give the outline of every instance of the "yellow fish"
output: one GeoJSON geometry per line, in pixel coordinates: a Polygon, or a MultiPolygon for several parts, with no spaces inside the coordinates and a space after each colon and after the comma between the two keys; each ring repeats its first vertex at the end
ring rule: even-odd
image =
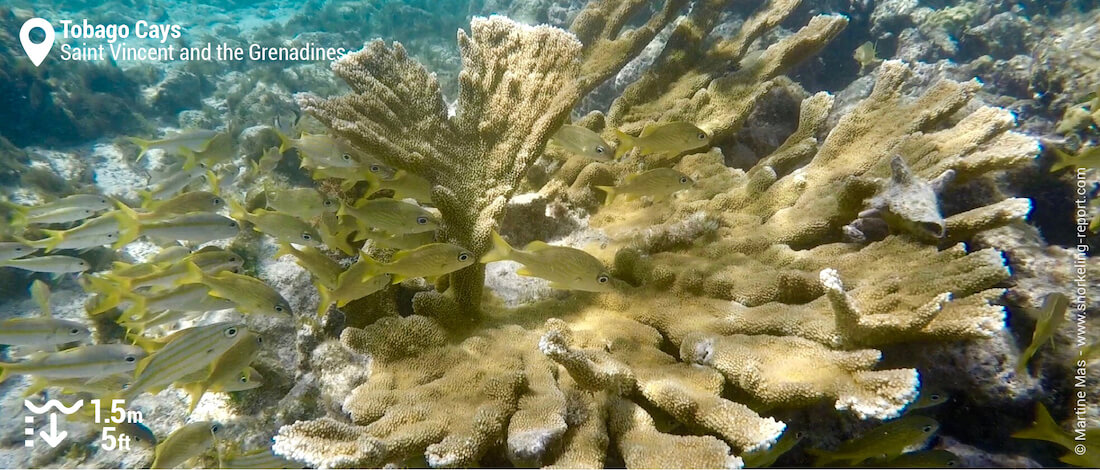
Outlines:
{"type": "Polygon", "coordinates": [[[101,195],[87,194],[77,194],[62,198],[52,202],[36,206],[25,206],[12,203],[0,198],[0,204],[12,210],[13,214],[12,225],[20,227],[37,223],[41,224],[70,222],[86,218],[97,212],[110,208],[112,204],[110,198],[101,195]]]}
{"type": "Polygon", "coordinates": [[[419,176],[409,173],[403,170],[399,170],[390,178],[381,180],[378,184],[377,190],[392,190],[394,200],[414,199],[419,203],[432,204],[432,186],[428,180],[419,176]]]}
{"type": "Polygon", "coordinates": [[[186,159],[183,166],[184,170],[196,167],[198,163],[202,163],[209,167],[212,167],[219,163],[232,160],[237,156],[237,146],[234,137],[228,132],[218,132],[206,142],[204,148],[197,150],[184,147],[180,148],[180,153],[184,155],[186,159]]]}
{"type": "MultiPolygon", "coordinates": [[[[217,359],[209,371],[200,371],[202,377],[183,386],[184,391],[188,393],[191,400],[188,412],[192,412],[205,393],[215,384],[237,381],[241,373],[257,356],[263,343],[262,336],[246,331],[239,341],[217,359]]],[[[186,377],[180,381],[187,381],[186,377]]]]}
{"type": "Polygon", "coordinates": [[[188,241],[196,243],[204,243],[209,241],[232,238],[238,236],[240,227],[236,220],[214,213],[190,213],[167,219],[141,223],[139,234],[161,240],[188,241]]]}
{"type": "Polygon", "coordinates": [[[1045,406],[1040,402],[1036,403],[1035,419],[1030,427],[1011,434],[1011,438],[1024,439],[1041,440],[1057,444],[1067,449],[1073,449],[1076,443],[1071,435],[1067,432],[1054,420],[1045,406]]]}
{"type": "Polygon", "coordinates": [[[621,194],[626,196],[630,199],[647,196],[658,202],[679,191],[690,188],[694,183],[692,179],[681,173],[671,168],[659,168],[641,173],[627,176],[621,184],[615,187],[607,186],[595,186],[607,194],[605,205],[609,205],[621,194]]]}
{"type": "Polygon", "coordinates": [[[164,138],[151,140],[146,140],[133,137],[127,139],[139,147],[140,151],[136,159],[138,162],[150,149],[159,149],[169,153],[178,153],[183,149],[187,149],[193,151],[200,151],[206,148],[209,143],[218,133],[217,131],[201,129],[190,129],[181,131],[168,133],[164,138]]]}
{"type": "Polygon", "coordinates": [[[267,189],[266,194],[267,208],[306,220],[312,219],[319,216],[324,212],[334,212],[338,209],[339,205],[337,200],[325,197],[314,188],[289,188],[285,189],[267,189]]]}
{"type": "Polygon", "coordinates": [[[167,200],[161,201],[152,200],[146,201],[144,207],[148,212],[138,214],[140,219],[158,219],[171,216],[197,212],[217,212],[226,206],[225,199],[211,192],[205,191],[191,191],[179,195],[167,200]]]}
{"type": "Polygon", "coordinates": [[[707,133],[689,122],[667,122],[669,123],[651,124],[646,126],[637,138],[616,129],[616,134],[620,142],[615,154],[616,160],[634,148],[638,148],[642,155],[666,153],[674,155],[708,145],[710,138],[707,133]]]}
{"type": "Polygon", "coordinates": [[[950,398],[947,394],[940,390],[934,389],[922,389],[916,401],[909,405],[908,410],[909,411],[937,406],[946,402],[950,398]]]}
{"type": "MultiPolygon", "coordinates": [[[[388,198],[360,200],[355,206],[342,205],[337,214],[341,216],[346,215],[354,217],[363,233],[370,229],[379,230],[391,235],[409,234],[436,230],[439,226],[436,217],[430,212],[420,206],[388,198]]],[[[360,239],[367,238],[362,233],[360,239]]]]}
{"type": "Polygon", "coordinates": [[[880,61],[876,56],[876,46],[871,41],[867,41],[858,47],[853,53],[853,57],[860,65],[861,73],[868,66],[880,61]]]}
{"type": "Polygon", "coordinates": [[[292,139],[279,131],[280,144],[279,151],[284,153],[291,148],[297,149],[302,158],[302,167],[349,168],[359,167],[360,163],[357,152],[349,145],[340,140],[327,135],[314,135],[303,133],[299,139],[292,139]]]}
{"type": "Polygon", "coordinates": [[[931,418],[917,415],[910,415],[888,422],[867,431],[862,435],[840,444],[835,451],[825,451],[809,448],[808,453],[817,457],[814,466],[826,466],[834,462],[843,461],[850,465],[856,465],[870,458],[880,458],[887,462],[891,461],[912,447],[923,444],[938,430],[939,424],[931,418]]]}
{"type": "Polygon", "coordinates": [[[921,451],[906,453],[892,460],[887,462],[876,459],[872,459],[868,461],[869,466],[895,468],[956,468],[960,466],[960,462],[958,456],[946,450],[938,449],[921,451]]]}
{"type": "Polygon", "coordinates": [[[175,430],[161,443],[155,448],[154,459],[151,468],[156,469],[169,469],[177,467],[189,460],[199,456],[215,448],[217,437],[223,432],[220,424],[208,421],[200,421],[187,424],[175,430]]]}
{"type": "MultiPolygon", "coordinates": [[[[56,224],[74,222],[86,219],[95,215],[99,211],[90,208],[79,206],[71,206],[35,215],[31,215],[24,211],[14,210],[12,214],[10,225],[14,227],[24,227],[34,224],[56,224]]],[[[4,204],[11,208],[24,207],[11,204],[5,201],[4,204]]]]}
{"type": "Polygon", "coordinates": [[[444,275],[472,265],[476,260],[468,250],[456,245],[445,243],[433,243],[411,250],[403,250],[394,254],[389,263],[380,263],[365,255],[361,255],[360,261],[368,264],[361,279],[365,282],[371,278],[380,274],[393,274],[392,283],[396,284],[406,279],[420,277],[435,277],[444,275]]]}
{"type": "Polygon", "coordinates": [[[24,257],[34,253],[38,249],[34,247],[20,242],[0,242],[0,261],[5,261],[24,257]]]}
{"type": "Polygon", "coordinates": [[[1100,144],[1088,147],[1082,148],[1075,157],[1061,149],[1054,146],[1053,150],[1057,158],[1056,162],[1051,167],[1050,172],[1056,172],[1066,168],[1072,167],[1086,169],[1095,169],[1100,168],[1100,144]]]}
{"type": "Polygon", "coordinates": [[[335,285],[331,287],[321,284],[316,285],[320,295],[318,316],[323,315],[333,303],[340,309],[350,302],[367,296],[379,291],[389,285],[392,279],[390,274],[371,274],[371,270],[376,268],[376,263],[364,256],[339,276],[335,285]]]}
{"type": "Polygon", "coordinates": [[[247,221],[253,224],[255,230],[285,243],[293,243],[311,246],[320,246],[322,239],[321,235],[309,224],[291,215],[263,209],[257,209],[253,212],[248,212],[236,202],[231,200],[230,204],[232,208],[231,215],[235,218],[247,221]]]}
{"type": "Polygon", "coordinates": [[[552,136],[552,140],[568,152],[602,162],[610,161],[612,154],[610,145],[598,134],[584,127],[569,124],[565,124],[552,136]]]}
{"type": "Polygon", "coordinates": [[[241,452],[234,448],[227,451],[221,460],[221,468],[226,469],[293,469],[302,468],[303,466],[275,454],[270,447],[265,447],[253,450],[241,452]]]}
{"type": "Polygon", "coordinates": [[[177,332],[168,343],[140,363],[135,371],[134,382],[121,393],[128,402],[144,391],[164,387],[195,371],[205,368],[239,341],[246,329],[242,323],[222,322],[190,328],[177,332]]]}
{"type": "Polygon", "coordinates": [[[1038,312],[1038,317],[1031,343],[1019,356],[1016,368],[1016,373],[1025,373],[1029,361],[1043,344],[1051,340],[1065,320],[1065,316],[1069,300],[1064,294],[1055,292],[1046,295],[1038,312]]]}
{"type": "Polygon", "coordinates": [[[353,217],[349,216],[339,216],[333,213],[326,212],[321,217],[319,233],[323,242],[327,247],[338,250],[349,256],[353,256],[358,251],[349,243],[349,237],[359,229],[353,217]]]}
{"type": "Polygon", "coordinates": [[[124,230],[134,231],[134,223],[126,218],[130,216],[122,210],[115,210],[88,220],[76,227],[65,230],[39,230],[48,237],[37,240],[23,240],[23,242],[31,246],[44,249],[48,252],[61,249],[81,249],[117,243],[122,237],[124,230]]]}
{"type": "Polygon", "coordinates": [[[49,380],[56,379],[90,378],[101,377],[133,370],[146,354],[140,347],[124,344],[97,344],[77,347],[58,352],[48,353],[41,352],[33,354],[27,360],[16,363],[0,363],[0,383],[4,382],[10,375],[30,375],[49,380]]]}
{"type": "Polygon", "coordinates": [[[210,174],[207,168],[204,164],[200,164],[193,168],[184,170],[178,169],[145,190],[138,192],[143,201],[160,200],[169,198],[175,195],[190,185],[199,181],[208,179],[210,174]]]}
{"type": "Polygon", "coordinates": [[[493,249],[482,257],[480,262],[487,263],[504,260],[511,260],[525,265],[516,273],[523,276],[531,276],[549,280],[551,288],[597,292],[605,292],[613,290],[610,285],[610,277],[604,264],[585,251],[574,248],[550,245],[541,241],[533,241],[520,250],[512,247],[496,231],[492,231],[493,249]]]}
{"type": "Polygon", "coordinates": [[[177,284],[201,283],[210,288],[210,295],[232,301],[242,313],[250,313],[280,315],[289,315],[293,313],[289,304],[278,292],[263,282],[255,278],[229,272],[223,272],[216,274],[208,274],[204,272],[194,263],[186,263],[187,274],[178,280],[177,284]]]}
{"type": "Polygon", "coordinates": [[[0,267],[9,267],[29,271],[59,274],[83,272],[89,270],[90,266],[88,262],[82,259],[69,256],[53,255],[51,256],[45,256],[29,258],[15,259],[0,262],[0,267]]]}
{"type": "Polygon", "coordinates": [[[777,442],[766,449],[759,450],[742,454],[745,468],[758,468],[771,467],[779,457],[791,450],[804,438],[804,434],[801,432],[792,431],[788,429],[777,442]]]}
{"type": "MultiPolygon", "coordinates": [[[[0,321],[0,344],[18,346],[41,346],[62,344],[81,341],[90,336],[90,330],[83,324],[75,321],[52,318],[47,299],[37,299],[44,294],[36,291],[35,296],[39,303],[43,313],[40,317],[22,318],[14,318],[0,321]]],[[[46,296],[48,296],[48,287],[40,280],[36,280],[31,288],[38,290],[46,289],[46,296]]]]}
{"type": "Polygon", "coordinates": [[[343,267],[338,263],[334,261],[318,249],[313,247],[304,247],[300,250],[289,244],[281,243],[277,252],[275,253],[274,258],[277,259],[282,256],[289,255],[293,256],[297,259],[297,263],[311,273],[316,280],[321,284],[330,288],[335,288],[338,278],[344,271],[343,267]]]}

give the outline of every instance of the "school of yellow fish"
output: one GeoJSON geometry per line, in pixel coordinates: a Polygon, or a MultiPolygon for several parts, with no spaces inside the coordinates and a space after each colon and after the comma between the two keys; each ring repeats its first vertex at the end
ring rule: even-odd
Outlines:
{"type": "MultiPolygon", "coordinates": [[[[134,165],[159,152],[166,169],[155,172],[135,205],[101,194],[75,194],[32,207],[0,200],[9,215],[2,234],[12,240],[0,242],[0,267],[61,276],[71,273],[90,295],[86,305],[88,320],[111,319],[127,332],[113,343],[93,343],[89,323],[52,317],[49,285],[37,279],[30,290],[40,309],[40,315],[4,320],[0,326],[0,344],[7,345],[13,361],[0,363],[0,383],[15,375],[30,378],[29,396],[48,389],[130,400],[174,386],[188,394],[192,411],[207,392],[228,393],[261,387],[264,379],[251,364],[263,347],[263,338],[241,321],[203,322],[205,313],[231,309],[244,315],[296,315],[281,293],[248,272],[244,257],[222,246],[247,230],[272,239],[279,247],[275,257],[290,256],[311,275],[319,298],[318,318],[333,306],[339,308],[407,279],[439,277],[477,263],[511,260],[524,265],[516,274],[544,278],[552,288],[596,292],[612,290],[608,269],[598,259],[580,249],[537,241],[516,249],[494,231],[494,248],[479,259],[463,247],[435,240],[441,221],[432,204],[430,182],[402,170],[391,168],[331,136],[301,132],[297,138],[278,131],[280,142],[240,172],[233,162],[240,154],[232,131],[184,130],[153,140],[129,138],[139,148],[134,165]],[[150,259],[131,263],[118,261],[100,270],[78,254],[101,246],[118,250],[142,238],[160,247],[150,259]],[[270,176],[288,152],[294,152],[313,179],[338,182],[339,193],[323,193],[316,187],[290,187],[270,176]],[[246,194],[239,200],[228,193],[237,178],[243,187],[262,188],[259,194],[246,194]]],[[[218,444],[222,424],[198,420],[175,430],[158,444],[154,434],[139,424],[129,431],[155,447],[152,468],[172,468],[214,453],[223,467],[293,467],[266,448],[244,450],[218,444]]],[[[552,144],[567,152],[606,162],[637,148],[639,155],[678,154],[708,145],[708,134],[690,123],[674,122],[647,127],[637,138],[620,132],[617,149],[587,128],[565,124],[553,137],[552,144]]],[[[690,177],[663,167],[630,176],[616,186],[599,187],[607,193],[606,205],[620,199],[650,198],[657,202],[693,185],[690,177]]],[[[297,312],[296,321],[310,321],[313,313],[297,312]]]]}

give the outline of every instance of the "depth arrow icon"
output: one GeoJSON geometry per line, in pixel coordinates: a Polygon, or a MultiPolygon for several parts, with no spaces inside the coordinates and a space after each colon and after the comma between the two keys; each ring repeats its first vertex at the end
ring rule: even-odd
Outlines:
{"type": "Polygon", "coordinates": [[[57,432],[57,415],[54,413],[50,413],[50,433],[48,434],[44,431],[40,431],[40,435],[45,442],[52,448],[54,448],[62,442],[67,436],[67,431],[57,432]]]}

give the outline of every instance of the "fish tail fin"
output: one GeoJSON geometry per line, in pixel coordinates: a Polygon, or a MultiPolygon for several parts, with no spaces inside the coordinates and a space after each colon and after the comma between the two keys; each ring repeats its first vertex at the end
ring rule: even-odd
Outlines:
{"type": "MultiPolygon", "coordinates": [[[[19,235],[13,235],[14,240],[23,244],[39,249],[43,248],[49,240],[47,238],[36,240],[29,240],[19,235]]],[[[47,232],[54,232],[51,230],[41,230],[47,232]]]]}
{"type": "Polygon", "coordinates": [[[6,381],[10,374],[10,368],[8,364],[0,364],[0,384],[6,381]]]}
{"type": "Polygon", "coordinates": [[[118,323],[128,329],[134,328],[140,335],[144,330],[144,324],[138,320],[148,314],[146,298],[139,295],[128,295],[127,297],[131,302],[130,306],[123,312],[119,318],[126,319],[118,323]]]}
{"type": "Polygon", "coordinates": [[[595,188],[605,192],[606,196],[604,205],[610,205],[614,200],[617,194],[615,186],[595,186],[595,188]]]}
{"type": "Polygon", "coordinates": [[[615,131],[620,142],[616,149],[615,155],[615,159],[619,159],[635,147],[635,139],[636,138],[617,129],[615,131]]]}
{"type": "Polygon", "coordinates": [[[200,381],[184,385],[183,390],[189,395],[190,403],[188,410],[189,415],[193,411],[201,400],[202,396],[205,394],[207,387],[200,381]]]}
{"type": "Polygon", "coordinates": [[[1056,156],[1056,161],[1051,167],[1050,172],[1053,173],[1068,167],[1074,166],[1072,159],[1073,157],[1063,150],[1053,146],[1053,151],[1056,156]]]}
{"type": "Polygon", "coordinates": [[[246,218],[247,212],[243,206],[235,200],[231,198],[226,198],[230,208],[230,217],[239,221],[248,219],[246,218]]]}
{"type": "Polygon", "coordinates": [[[192,261],[186,261],[186,273],[176,281],[176,285],[195,284],[202,283],[205,277],[205,273],[192,261]]]}
{"type": "Polygon", "coordinates": [[[482,256],[480,260],[481,263],[486,264],[492,262],[504,260],[509,258],[514,250],[514,248],[508,244],[496,230],[492,230],[491,233],[492,247],[489,252],[482,256]]]}
{"type": "Polygon", "coordinates": [[[119,249],[140,237],[140,233],[141,229],[139,219],[139,214],[123,202],[115,200],[116,205],[119,209],[115,217],[119,227],[119,235],[118,240],[112,248],[119,249]]]}
{"type": "Polygon", "coordinates": [[[373,258],[360,251],[360,258],[358,262],[364,263],[366,267],[361,278],[361,282],[365,281],[377,275],[384,274],[384,268],[382,264],[373,258]]]}
{"type": "Polygon", "coordinates": [[[293,142],[282,130],[276,129],[276,133],[279,139],[280,143],[278,150],[279,150],[280,154],[284,153],[288,150],[293,147],[293,142]]]}
{"type": "Polygon", "coordinates": [[[139,147],[140,151],[138,155],[135,160],[135,163],[140,161],[149,149],[149,148],[153,143],[153,141],[139,138],[135,137],[128,137],[127,140],[139,147]]]}
{"type": "Polygon", "coordinates": [[[29,208],[9,201],[5,198],[0,198],[0,205],[10,210],[11,214],[10,227],[21,229],[27,226],[27,213],[29,208]]]}
{"type": "Polygon", "coordinates": [[[324,285],[317,283],[316,287],[317,287],[319,294],[319,302],[317,315],[320,318],[328,311],[330,306],[334,303],[332,299],[332,291],[324,285]]]}
{"type": "Polygon", "coordinates": [[[184,157],[184,163],[181,170],[190,170],[194,168],[197,164],[197,156],[194,151],[190,149],[185,147],[181,147],[180,152],[184,157]]]}
{"type": "Polygon", "coordinates": [[[15,237],[17,241],[36,247],[42,248],[47,252],[53,252],[59,244],[65,240],[65,232],[61,230],[52,230],[44,229],[40,230],[48,236],[43,239],[32,241],[27,241],[19,237],[15,237]]]}

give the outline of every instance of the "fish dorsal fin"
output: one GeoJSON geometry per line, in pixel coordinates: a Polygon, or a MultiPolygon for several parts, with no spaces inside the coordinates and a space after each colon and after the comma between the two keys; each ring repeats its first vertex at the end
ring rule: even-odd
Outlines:
{"type": "Polygon", "coordinates": [[[551,246],[545,242],[540,240],[535,240],[524,246],[524,251],[539,251],[547,248],[551,246]]]}
{"type": "Polygon", "coordinates": [[[136,367],[135,366],[134,377],[136,378],[141,376],[144,369],[147,367],[154,355],[155,354],[149,354],[148,356],[139,361],[136,367]]]}

